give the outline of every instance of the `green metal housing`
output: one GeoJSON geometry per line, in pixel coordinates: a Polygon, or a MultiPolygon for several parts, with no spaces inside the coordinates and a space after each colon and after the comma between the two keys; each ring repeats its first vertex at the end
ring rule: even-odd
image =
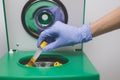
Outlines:
{"type": "Polygon", "coordinates": [[[68,58],[68,62],[67,63],[62,65],[63,66],[53,67],[27,67],[19,63],[19,60],[23,58],[24,57],[31,56],[35,53],[34,52],[22,51],[18,51],[20,52],[15,52],[12,54],[7,53],[5,56],[0,59],[0,80],[99,80],[99,75],[95,68],[94,67],[83,52],[81,51],[63,51],[59,52],[61,51],[54,52],[56,51],[52,52],[43,53],[41,54],[48,55],[60,55],[66,58],[67,60],[68,58]]]}

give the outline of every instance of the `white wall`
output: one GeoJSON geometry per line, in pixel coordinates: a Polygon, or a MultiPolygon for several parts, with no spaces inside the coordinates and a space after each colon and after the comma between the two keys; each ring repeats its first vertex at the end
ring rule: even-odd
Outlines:
{"type": "MultiPolygon", "coordinates": [[[[111,32],[100,36],[95,38],[91,41],[87,43],[85,43],[84,47],[84,51],[85,51],[89,58],[95,66],[99,72],[100,73],[100,77],[101,79],[99,80],[120,80],[120,30],[116,30],[116,31],[111,32]]],[[[117,7],[120,6],[120,0],[86,0],[86,23],[89,22],[91,22],[101,17],[102,16],[103,16],[117,7]]]]}
{"type": "Polygon", "coordinates": [[[4,15],[3,11],[2,0],[0,0],[0,57],[2,57],[7,51],[7,47],[6,34],[4,20],[4,15]]]}

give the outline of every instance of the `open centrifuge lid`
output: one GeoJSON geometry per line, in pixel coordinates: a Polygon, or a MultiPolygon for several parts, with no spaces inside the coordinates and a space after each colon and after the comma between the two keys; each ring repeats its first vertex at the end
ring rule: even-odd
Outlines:
{"type": "MultiPolygon", "coordinates": [[[[35,50],[37,49],[36,46],[37,39],[34,38],[26,31],[24,25],[23,27],[23,22],[21,20],[21,15],[24,8],[25,10],[25,4],[26,6],[27,2],[32,1],[58,1],[60,0],[21,0],[23,1],[19,0],[11,0],[13,1],[6,0],[8,1],[4,0],[3,1],[4,11],[5,15],[5,19],[7,35],[8,47],[8,49],[22,50],[29,51],[35,50]]],[[[85,4],[85,0],[75,0],[77,1],[71,0],[61,0],[61,2],[64,6],[65,7],[68,14],[65,19],[65,23],[69,22],[67,23],[70,25],[77,26],[79,26],[77,27],[82,26],[82,25],[84,21],[84,13],[85,9],[84,8],[85,4]],[[72,5],[75,4],[74,6],[72,5]]],[[[63,48],[63,50],[72,49],[82,49],[82,45],[81,44],[76,47],[75,45],[74,47],[72,46],[63,48]]],[[[48,3],[54,6],[55,4],[56,6],[56,3],[52,4],[48,2],[47,5],[48,3]]],[[[60,8],[62,10],[63,10],[61,6],[60,8]]],[[[62,13],[65,14],[66,14],[66,12],[62,13]]],[[[37,2],[36,4],[38,4],[37,2]]]]}

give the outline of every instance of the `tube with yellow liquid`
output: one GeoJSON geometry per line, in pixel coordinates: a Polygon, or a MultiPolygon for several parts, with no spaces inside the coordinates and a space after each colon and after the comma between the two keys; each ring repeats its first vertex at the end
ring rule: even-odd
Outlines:
{"type": "Polygon", "coordinates": [[[42,52],[42,48],[44,48],[48,43],[45,41],[43,41],[40,45],[40,49],[39,47],[37,51],[36,51],[34,55],[26,65],[27,66],[29,67],[33,65],[36,61],[42,52]]]}
{"type": "MultiPolygon", "coordinates": [[[[42,49],[46,46],[47,46],[49,41],[49,43],[55,41],[55,40],[56,39],[52,38],[49,37],[50,40],[47,39],[41,43],[39,48],[38,49],[35,53],[34,55],[26,65],[28,67],[34,66],[33,65],[39,57],[42,52],[42,49]]],[[[61,66],[62,64],[61,63],[57,61],[57,62],[54,63],[54,66],[61,66]]]]}

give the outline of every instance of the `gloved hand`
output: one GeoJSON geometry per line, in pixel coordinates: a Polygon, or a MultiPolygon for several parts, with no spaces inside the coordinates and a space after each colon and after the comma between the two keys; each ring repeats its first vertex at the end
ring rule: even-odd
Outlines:
{"type": "Polygon", "coordinates": [[[37,44],[37,47],[39,47],[39,46],[44,39],[48,37],[53,37],[57,39],[53,42],[52,42],[49,44],[44,48],[43,49],[44,53],[46,51],[50,51],[56,48],[58,48],[64,46],[68,46],[84,42],[86,42],[92,39],[92,35],[90,29],[89,24],[85,24],[81,27],[77,28],[79,27],[74,27],[63,23],[59,21],[57,21],[53,26],[47,29],[40,34],[37,44]]]}

